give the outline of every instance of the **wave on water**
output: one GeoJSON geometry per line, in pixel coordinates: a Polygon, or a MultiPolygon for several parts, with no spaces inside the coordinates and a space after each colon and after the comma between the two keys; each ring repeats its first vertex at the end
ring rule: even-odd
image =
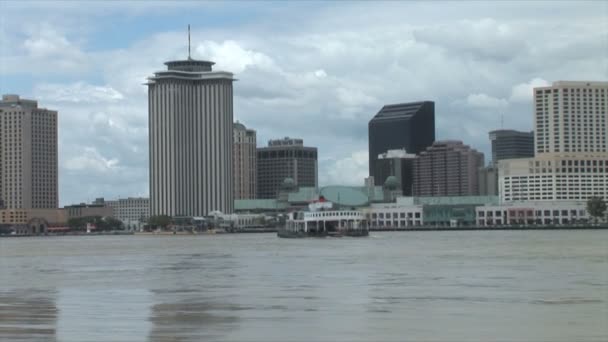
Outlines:
{"type": "Polygon", "coordinates": [[[562,298],[558,299],[544,299],[531,301],[532,304],[544,304],[548,305],[569,304],[594,304],[603,303],[603,301],[598,299],[575,298],[562,298]]]}

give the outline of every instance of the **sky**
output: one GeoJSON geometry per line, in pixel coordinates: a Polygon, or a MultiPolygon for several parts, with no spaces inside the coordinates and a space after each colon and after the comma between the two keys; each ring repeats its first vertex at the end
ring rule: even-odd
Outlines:
{"type": "Polygon", "coordinates": [[[304,139],[305,145],[319,148],[319,184],[361,185],[368,173],[367,122],[386,104],[428,100],[435,102],[436,140],[457,139],[484,153],[488,163],[490,156],[489,130],[503,129],[533,130],[532,88],[560,80],[608,80],[608,1],[472,2],[407,1],[371,2],[256,1],[204,2],[173,1],[133,2],[103,1],[38,2],[0,0],[0,93],[37,99],[40,106],[59,111],[59,193],[61,205],[92,201],[99,196],[109,199],[148,195],[148,116],[146,77],[165,68],[164,61],[187,58],[187,24],[192,25],[192,58],[216,61],[214,69],[233,72],[238,81],[234,83],[234,119],[257,131],[258,146],[265,146],[268,140],[288,136],[304,139]]]}

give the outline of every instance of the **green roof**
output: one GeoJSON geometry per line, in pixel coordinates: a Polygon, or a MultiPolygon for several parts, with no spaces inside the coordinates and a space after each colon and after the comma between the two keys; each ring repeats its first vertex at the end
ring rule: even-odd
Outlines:
{"type": "Polygon", "coordinates": [[[366,192],[362,191],[361,187],[337,186],[327,186],[320,189],[320,194],[326,199],[337,204],[345,206],[364,206],[369,203],[369,199],[366,192]]]}
{"type": "Polygon", "coordinates": [[[371,202],[381,202],[384,198],[384,194],[382,186],[375,186],[369,195],[366,187],[360,186],[348,186],[334,185],[322,187],[318,190],[313,187],[300,187],[297,192],[288,193],[288,203],[309,203],[318,200],[319,196],[323,196],[327,200],[342,206],[351,206],[356,207],[368,205],[371,202]]]}
{"type": "Polygon", "coordinates": [[[274,199],[238,199],[234,201],[234,208],[236,211],[257,210],[272,210],[285,209],[285,204],[281,203],[274,199]]]}
{"type": "Polygon", "coordinates": [[[317,191],[315,187],[300,187],[297,192],[292,192],[288,194],[288,203],[306,203],[311,202],[318,199],[317,191]]]}

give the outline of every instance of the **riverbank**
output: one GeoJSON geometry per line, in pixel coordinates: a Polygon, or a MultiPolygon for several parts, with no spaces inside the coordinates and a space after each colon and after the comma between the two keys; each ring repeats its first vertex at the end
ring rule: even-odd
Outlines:
{"type": "MultiPolygon", "coordinates": [[[[601,230],[608,229],[608,225],[545,225],[541,226],[531,225],[527,226],[523,225],[515,225],[511,226],[467,226],[455,227],[423,226],[402,228],[382,227],[369,228],[369,232],[399,232],[440,231],[498,231],[521,230],[601,230]]],[[[232,231],[214,230],[200,232],[178,231],[139,232],[127,231],[105,232],[88,233],[84,232],[52,233],[41,235],[0,235],[0,238],[4,238],[41,236],[97,236],[120,235],[155,236],[175,236],[210,235],[243,234],[270,233],[277,233],[277,228],[266,228],[262,229],[258,228],[252,229],[245,228],[232,231]]]]}

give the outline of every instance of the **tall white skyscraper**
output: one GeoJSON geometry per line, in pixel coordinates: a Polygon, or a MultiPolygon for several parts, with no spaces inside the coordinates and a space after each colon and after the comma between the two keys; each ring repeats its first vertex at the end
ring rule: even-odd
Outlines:
{"type": "Polygon", "coordinates": [[[233,212],[233,173],[232,169],[233,147],[233,73],[212,70],[213,62],[192,59],[165,62],[169,70],[156,72],[148,81],[149,111],[150,215],[191,216],[202,216],[217,210],[227,214],[233,212]]]}
{"type": "Polygon", "coordinates": [[[57,111],[50,110],[38,107],[37,101],[22,99],[17,95],[3,95],[0,104],[0,208],[21,209],[58,208],[58,158],[57,111]]]}

